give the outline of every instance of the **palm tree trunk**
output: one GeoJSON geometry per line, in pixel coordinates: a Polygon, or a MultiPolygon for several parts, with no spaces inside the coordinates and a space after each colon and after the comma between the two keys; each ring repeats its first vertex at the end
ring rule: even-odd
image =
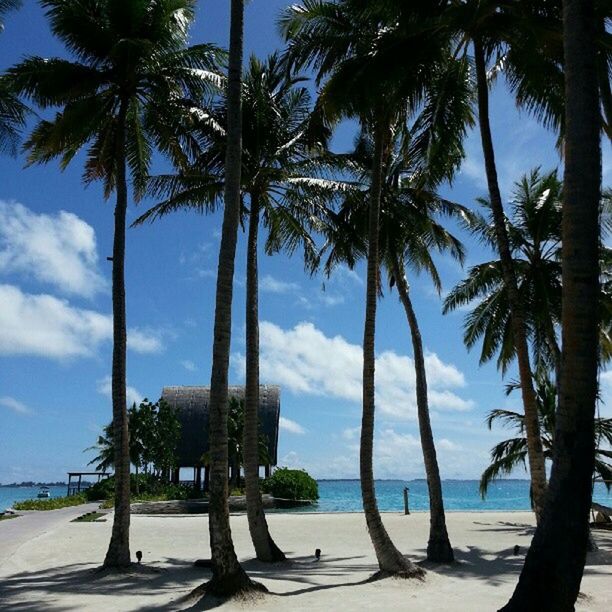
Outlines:
{"type": "Polygon", "coordinates": [[[369,239],[367,267],[366,300],[363,349],[363,405],[360,450],[360,478],[364,511],[368,530],[377,558],[380,570],[378,576],[395,575],[406,577],[423,577],[423,570],[405,558],[394,545],[383,525],[376,501],[373,471],[373,449],[375,406],[375,334],[379,263],[379,216],[384,155],[389,128],[380,118],[375,130],[375,151],[372,172],[371,192],[368,235],[369,239]]]}
{"type": "Polygon", "coordinates": [[[588,515],[591,502],[591,481],[594,464],[594,423],[597,387],[599,325],[599,212],[601,173],[600,116],[595,45],[595,23],[592,0],[563,0],[566,114],[565,164],[562,233],[562,353],[561,394],[556,421],[555,441],[549,494],[543,518],[536,531],[514,594],[504,610],[572,611],[578,595],[585,562],[588,533],[588,515]]]}
{"type": "Polygon", "coordinates": [[[227,107],[227,148],[225,170],[225,202],[217,277],[213,351],[209,412],[211,468],[210,481],[209,525],[211,556],[213,575],[206,587],[208,593],[226,597],[255,587],[239,563],[233,545],[229,517],[228,494],[228,377],[231,330],[234,266],[240,210],[240,198],[242,151],[242,105],[241,101],[243,42],[244,0],[231,0],[231,23],[227,107]]]}
{"type": "Polygon", "coordinates": [[[477,83],[479,123],[491,205],[504,282],[508,295],[514,340],[517,356],[525,418],[531,485],[534,507],[538,522],[541,516],[546,494],[546,479],[545,462],[539,428],[537,404],[532,375],[524,314],[518,293],[518,289],[508,237],[501,195],[499,188],[489,116],[488,88],[484,50],[481,42],[474,40],[474,49],[477,83]]]}
{"type": "MultiPolygon", "coordinates": [[[[612,139],[612,92],[608,72],[608,66],[604,52],[600,50],[598,53],[597,66],[599,90],[605,123],[605,132],[610,139],[612,139]]],[[[599,24],[599,35],[605,37],[606,33],[606,29],[605,20],[602,19],[599,24]]]]}
{"type": "Polygon", "coordinates": [[[428,486],[430,505],[430,529],[427,550],[427,560],[432,562],[449,563],[454,561],[453,550],[450,543],[445,520],[445,515],[441,481],[429,411],[426,372],[422,339],[417,319],[410,298],[409,287],[397,257],[393,258],[393,271],[396,281],[399,295],[405,310],[411,334],[415,366],[417,411],[421,443],[428,486]]]}
{"type": "Polygon", "coordinates": [[[246,376],[244,426],[244,465],[247,512],[250,534],[259,561],[272,562],[285,560],[285,556],[275,543],[270,535],[264,511],[259,484],[259,421],[258,417],[259,399],[259,334],[258,311],[258,256],[257,247],[260,212],[259,197],[252,192],[250,200],[251,207],[250,211],[247,253],[246,306],[246,376]]]}
{"type": "Polygon", "coordinates": [[[111,538],[103,566],[115,568],[124,568],[130,566],[129,530],[130,524],[130,476],[129,439],[126,388],[126,349],[127,343],[125,289],[125,236],[126,232],[127,190],[125,148],[125,128],[127,109],[127,101],[123,100],[117,117],[116,152],[116,199],[113,250],[112,284],[113,324],[112,390],[114,446],[115,488],[114,516],[111,538]]]}

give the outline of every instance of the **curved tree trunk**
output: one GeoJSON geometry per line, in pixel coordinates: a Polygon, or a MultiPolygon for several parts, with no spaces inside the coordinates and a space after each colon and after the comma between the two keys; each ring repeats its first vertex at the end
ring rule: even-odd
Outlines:
{"type": "Polygon", "coordinates": [[[126,390],[126,348],[127,344],[125,290],[125,236],[126,232],[127,190],[125,148],[125,125],[127,110],[127,101],[123,100],[117,118],[116,167],[116,191],[117,197],[115,210],[112,277],[113,329],[112,388],[115,482],[115,496],[113,526],[111,538],[103,566],[115,568],[124,568],[130,565],[129,531],[130,523],[130,472],[128,420],[126,390]]]}
{"type": "Polygon", "coordinates": [[[422,339],[417,319],[410,298],[409,287],[397,257],[393,259],[393,273],[395,277],[399,295],[405,310],[411,334],[415,366],[417,410],[421,443],[428,486],[430,505],[430,529],[427,550],[427,561],[449,563],[454,561],[454,554],[450,543],[446,525],[441,481],[429,411],[426,372],[422,339]]]}
{"type": "Polygon", "coordinates": [[[377,125],[375,132],[375,153],[373,162],[368,235],[369,239],[367,267],[366,302],[363,349],[363,405],[360,450],[360,478],[364,511],[368,530],[377,558],[380,570],[378,576],[395,575],[406,577],[422,577],[423,570],[408,560],[400,553],[391,540],[382,522],[376,501],[373,471],[373,452],[375,401],[375,328],[378,291],[379,251],[379,212],[380,206],[383,162],[388,130],[388,125],[377,125]]]}
{"type": "Polygon", "coordinates": [[[511,313],[511,321],[518,365],[524,410],[532,494],[537,520],[540,520],[546,493],[546,477],[545,464],[539,427],[537,404],[532,375],[524,314],[519,295],[509,243],[503,206],[499,186],[489,119],[489,104],[485,57],[483,47],[478,41],[474,41],[474,49],[477,83],[479,123],[491,206],[494,222],[497,244],[499,251],[504,282],[507,290],[511,313]]]}
{"type": "Polygon", "coordinates": [[[244,465],[247,512],[250,534],[259,561],[272,562],[285,560],[285,556],[275,543],[271,537],[265,515],[259,485],[259,421],[258,417],[259,401],[259,338],[258,305],[258,258],[257,247],[260,212],[258,195],[251,193],[247,256],[246,301],[246,372],[244,430],[244,465]]]}
{"type": "Polygon", "coordinates": [[[565,66],[566,120],[564,193],[562,229],[562,355],[561,394],[557,416],[554,451],[549,493],[542,521],[537,528],[516,589],[510,601],[503,609],[507,611],[573,611],[579,591],[586,555],[588,532],[588,515],[591,502],[591,481],[594,463],[594,423],[597,389],[599,325],[599,212],[601,173],[600,116],[595,47],[595,24],[592,0],[563,0],[565,66]]]}
{"type": "Polygon", "coordinates": [[[227,108],[228,116],[227,148],[225,170],[225,204],[217,276],[213,352],[209,409],[210,447],[211,462],[210,479],[209,525],[211,556],[213,575],[206,587],[206,592],[225,597],[257,587],[244,571],[237,559],[231,535],[228,502],[228,374],[231,336],[233,284],[235,257],[240,209],[241,159],[242,150],[241,133],[242,129],[241,110],[244,0],[232,0],[227,108]]]}

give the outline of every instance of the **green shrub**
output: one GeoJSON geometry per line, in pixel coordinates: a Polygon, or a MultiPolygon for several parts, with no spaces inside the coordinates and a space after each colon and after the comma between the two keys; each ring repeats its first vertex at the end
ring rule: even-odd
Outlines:
{"type": "MultiPolygon", "coordinates": [[[[200,498],[202,497],[202,493],[191,486],[179,485],[171,484],[147,474],[139,474],[137,478],[135,474],[131,474],[131,493],[132,503],[138,500],[143,501],[154,501],[177,500],[200,498]]],[[[85,494],[90,501],[105,500],[111,500],[114,498],[115,486],[115,481],[113,476],[105,479],[85,490],[85,494]]]]}
{"type": "Polygon", "coordinates": [[[287,468],[279,468],[268,478],[262,482],[262,488],[265,492],[269,493],[278,498],[296,500],[316,500],[319,498],[317,482],[304,470],[295,470],[287,468]]]}
{"type": "Polygon", "coordinates": [[[16,510],[32,510],[43,511],[52,510],[79,505],[86,503],[88,499],[82,494],[66,497],[62,497],[43,499],[27,500],[15,503],[12,507],[16,510]]]}

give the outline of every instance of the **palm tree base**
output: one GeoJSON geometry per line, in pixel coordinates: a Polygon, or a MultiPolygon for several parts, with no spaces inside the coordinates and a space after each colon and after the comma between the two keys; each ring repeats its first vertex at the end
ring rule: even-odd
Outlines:
{"type": "Polygon", "coordinates": [[[429,540],[427,548],[427,561],[435,563],[454,563],[454,553],[449,541],[448,537],[445,538],[438,538],[429,540]]]}
{"type": "Polygon", "coordinates": [[[271,538],[270,539],[268,549],[264,554],[257,554],[257,559],[262,562],[269,563],[279,563],[287,561],[286,557],[282,550],[277,546],[271,538]]]}
{"type": "MultiPolygon", "coordinates": [[[[278,547],[268,532],[267,535],[267,539],[255,546],[256,552],[256,557],[258,561],[266,563],[280,563],[288,560],[282,550],[278,547]]],[[[267,524],[264,525],[267,532],[267,524]]]]}
{"type": "Polygon", "coordinates": [[[243,570],[239,569],[238,571],[220,576],[214,574],[210,581],[201,585],[192,591],[191,595],[200,597],[207,595],[227,599],[236,596],[243,596],[258,593],[267,593],[268,589],[261,583],[251,580],[243,570]]]}
{"type": "Polygon", "coordinates": [[[420,567],[411,563],[404,568],[392,571],[382,569],[378,571],[369,578],[367,582],[372,582],[388,578],[416,579],[420,580],[424,580],[426,572],[420,567]]]}
{"type": "Polygon", "coordinates": [[[114,544],[114,542],[111,542],[103,563],[101,567],[103,569],[115,569],[121,571],[127,571],[134,565],[131,560],[130,556],[129,547],[126,552],[123,547],[119,547],[114,544]]]}

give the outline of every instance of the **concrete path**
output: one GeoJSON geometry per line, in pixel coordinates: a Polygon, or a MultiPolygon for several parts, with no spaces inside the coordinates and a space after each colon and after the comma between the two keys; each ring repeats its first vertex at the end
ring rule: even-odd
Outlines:
{"type": "Polygon", "coordinates": [[[63,523],[66,523],[83,514],[96,510],[100,503],[90,503],[61,509],[48,511],[38,511],[18,512],[21,516],[17,518],[0,521],[0,567],[24,544],[56,528],[63,523]]]}

